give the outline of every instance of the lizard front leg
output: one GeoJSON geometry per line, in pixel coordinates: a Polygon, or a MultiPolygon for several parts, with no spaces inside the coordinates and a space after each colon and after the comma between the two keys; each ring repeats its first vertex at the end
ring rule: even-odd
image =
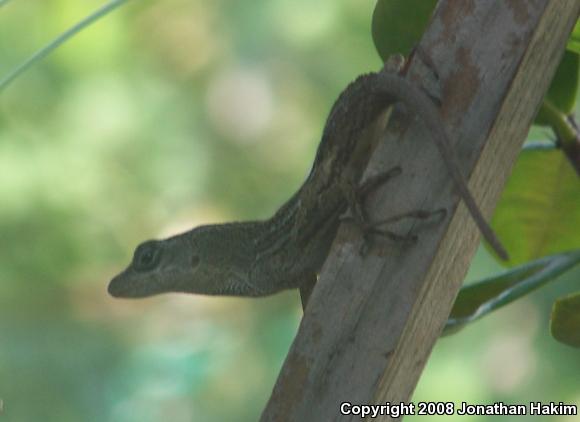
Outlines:
{"type": "Polygon", "coordinates": [[[300,297],[301,299],[302,309],[305,310],[311,294],[314,288],[317,281],[317,274],[313,273],[307,277],[304,282],[299,288],[300,297]]]}

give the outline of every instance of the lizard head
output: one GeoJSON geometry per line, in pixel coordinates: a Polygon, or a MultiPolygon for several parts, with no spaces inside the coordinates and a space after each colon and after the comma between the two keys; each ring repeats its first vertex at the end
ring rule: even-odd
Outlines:
{"type": "Polygon", "coordinates": [[[109,294],[115,297],[132,298],[145,297],[168,292],[180,292],[204,294],[237,294],[229,289],[240,285],[239,277],[233,277],[236,272],[232,262],[228,259],[224,251],[228,251],[228,244],[220,245],[215,244],[220,237],[214,235],[213,230],[208,230],[208,226],[201,226],[191,231],[163,240],[151,240],[141,243],[135,250],[132,261],[126,269],[112,279],[108,287],[109,294]]]}

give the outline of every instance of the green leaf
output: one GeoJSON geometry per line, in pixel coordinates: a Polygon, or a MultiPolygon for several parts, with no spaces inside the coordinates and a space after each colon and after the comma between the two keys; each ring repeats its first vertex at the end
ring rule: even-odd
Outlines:
{"type": "Polygon", "coordinates": [[[577,21],[567,45],[567,50],[573,51],[579,54],[580,54],[580,21],[577,21]]]}
{"type": "Polygon", "coordinates": [[[580,248],[580,184],[577,176],[564,155],[558,150],[528,150],[522,151],[493,216],[492,225],[510,254],[510,260],[507,264],[511,266],[518,265],[548,255],[580,248]]]}
{"type": "Polygon", "coordinates": [[[480,318],[497,309],[502,307],[552,281],[556,280],[558,276],[580,263],[580,250],[574,251],[542,258],[505,272],[497,276],[491,277],[463,287],[459,293],[443,332],[443,335],[453,334],[461,329],[466,325],[480,318]]]}
{"type": "Polygon", "coordinates": [[[378,0],[373,13],[372,22],[372,36],[377,51],[384,62],[392,55],[398,53],[408,55],[412,49],[418,42],[427,25],[432,12],[437,2],[436,0],[378,0]]]}
{"type": "MultiPolygon", "coordinates": [[[[549,89],[543,101],[553,108],[557,110],[565,116],[571,113],[575,106],[580,64],[580,57],[576,52],[566,51],[558,67],[549,89]]],[[[549,126],[555,126],[559,122],[553,122],[550,113],[547,113],[543,104],[533,124],[549,126]]]]}
{"type": "Polygon", "coordinates": [[[554,304],[551,317],[550,330],[553,337],[557,340],[573,347],[580,348],[580,293],[577,293],[558,299],[554,304]]]}

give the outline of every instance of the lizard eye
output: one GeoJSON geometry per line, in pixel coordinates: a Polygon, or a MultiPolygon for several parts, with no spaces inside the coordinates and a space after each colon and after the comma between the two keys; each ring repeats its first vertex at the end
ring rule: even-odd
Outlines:
{"type": "Polygon", "coordinates": [[[150,241],[140,245],[136,250],[134,255],[133,262],[134,268],[138,271],[146,271],[151,269],[155,267],[159,261],[161,249],[157,245],[155,241],[150,241]]]}

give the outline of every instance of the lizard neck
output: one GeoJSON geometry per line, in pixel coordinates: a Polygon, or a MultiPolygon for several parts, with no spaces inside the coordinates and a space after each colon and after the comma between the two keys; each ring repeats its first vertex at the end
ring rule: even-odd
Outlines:
{"type": "Polygon", "coordinates": [[[318,221],[317,230],[308,234],[308,238],[304,238],[304,230],[308,225],[303,223],[304,216],[309,215],[308,210],[304,210],[305,204],[309,207],[310,201],[304,200],[306,182],[271,218],[263,222],[262,228],[254,241],[255,259],[249,274],[249,283],[253,286],[263,295],[272,294],[281,290],[300,287],[305,281],[310,279],[318,273],[328,253],[338,224],[338,214],[333,214],[323,221],[318,221]]]}

